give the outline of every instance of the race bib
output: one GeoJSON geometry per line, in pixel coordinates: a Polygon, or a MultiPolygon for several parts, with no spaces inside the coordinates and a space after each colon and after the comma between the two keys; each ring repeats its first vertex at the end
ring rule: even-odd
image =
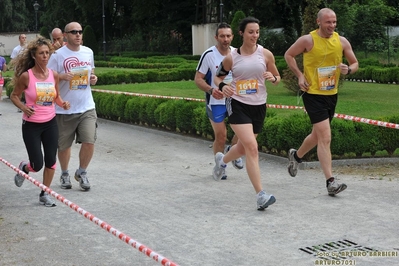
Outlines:
{"type": "Polygon", "coordinates": [[[51,106],[56,96],[56,94],[55,87],[53,82],[36,82],[36,99],[35,103],[36,105],[47,106],[51,106]]]}
{"type": "Polygon", "coordinates": [[[322,90],[331,90],[335,88],[336,80],[336,75],[337,67],[335,66],[332,66],[328,67],[322,67],[317,69],[318,73],[319,89],[322,90]]]}
{"type": "Polygon", "coordinates": [[[250,79],[252,80],[238,80],[236,83],[236,91],[238,95],[247,95],[254,94],[258,92],[258,81],[254,79],[250,79]]]}
{"type": "Polygon", "coordinates": [[[89,76],[88,74],[89,72],[87,68],[85,67],[80,67],[78,68],[72,68],[71,71],[74,75],[70,82],[70,90],[75,90],[86,89],[88,85],[89,80],[89,76]]]}

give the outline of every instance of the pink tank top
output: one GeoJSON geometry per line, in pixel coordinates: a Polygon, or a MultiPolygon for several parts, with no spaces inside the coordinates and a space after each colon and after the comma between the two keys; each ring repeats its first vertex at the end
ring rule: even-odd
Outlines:
{"type": "Polygon", "coordinates": [[[54,104],[57,94],[55,88],[55,83],[53,71],[49,69],[49,74],[46,80],[40,80],[35,77],[31,68],[28,71],[29,78],[29,82],[28,86],[24,92],[25,96],[26,106],[28,106],[35,109],[35,114],[29,117],[24,113],[23,115],[23,119],[30,122],[43,123],[49,121],[55,117],[55,108],[54,104]]]}
{"type": "Polygon", "coordinates": [[[266,103],[267,94],[266,90],[265,81],[262,74],[267,71],[265,59],[263,53],[264,48],[259,44],[256,50],[252,55],[242,55],[238,53],[236,49],[231,52],[233,64],[232,65],[232,73],[233,79],[231,85],[236,91],[236,95],[231,96],[236,100],[249,105],[261,105],[266,103]]]}

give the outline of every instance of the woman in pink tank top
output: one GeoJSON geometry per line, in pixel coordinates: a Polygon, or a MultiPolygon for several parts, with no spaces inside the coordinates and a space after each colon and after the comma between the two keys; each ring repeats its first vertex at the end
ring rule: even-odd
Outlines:
{"type": "MultiPolygon", "coordinates": [[[[70,108],[69,102],[63,101],[59,95],[58,83],[59,83],[58,73],[47,68],[47,64],[50,56],[53,51],[53,47],[50,40],[40,36],[28,43],[28,47],[11,62],[15,67],[15,71],[13,81],[14,88],[10,97],[13,103],[23,112],[22,121],[22,133],[29,160],[28,162],[22,161],[19,166],[19,170],[14,179],[16,186],[20,187],[29,172],[37,172],[41,170],[44,164],[43,179],[43,184],[49,189],[55,172],[56,160],[56,155],[58,143],[58,129],[55,117],[55,108],[54,103],[66,109],[70,108]],[[21,97],[24,94],[26,105],[21,101],[21,97]],[[43,145],[44,156],[42,150],[43,145]]],[[[49,207],[56,206],[55,201],[47,194],[48,189],[43,189],[39,196],[39,203],[49,207]]]]}
{"type": "Polygon", "coordinates": [[[277,85],[281,79],[275,63],[274,55],[268,50],[257,44],[259,37],[259,20],[252,17],[248,17],[241,20],[239,27],[239,33],[243,39],[243,44],[238,48],[225,57],[214,80],[215,84],[223,93],[226,98],[226,105],[229,123],[239,140],[226,154],[217,153],[215,157],[216,165],[214,169],[214,176],[218,177],[220,172],[225,168],[227,163],[244,155],[246,156],[246,167],[248,175],[256,193],[258,210],[264,210],[276,201],[275,197],[271,194],[266,193],[263,189],[261,182],[259,162],[258,145],[256,138],[263,126],[266,115],[266,105],[267,93],[265,81],[269,81],[272,85],[277,85]],[[230,85],[224,84],[223,79],[228,71],[232,71],[233,82],[230,85]]]}

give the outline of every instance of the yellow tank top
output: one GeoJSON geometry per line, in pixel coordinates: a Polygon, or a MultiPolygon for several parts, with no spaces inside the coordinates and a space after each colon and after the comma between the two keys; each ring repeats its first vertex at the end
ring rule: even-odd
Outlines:
{"type": "Polygon", "coordinates": [[[340,70],[338,66],[342,61],[343,50],[338,33],[334,32],[330,38],[323,38],[318,35],[317,30],[313,30],[310,34],[313,40],[313,47],[310,51],[303,54],[304,75],[307,81],[310,85],[308,93],[312,94],[327,95],[333,95],[337,93],[340,74],[340,70]]]}

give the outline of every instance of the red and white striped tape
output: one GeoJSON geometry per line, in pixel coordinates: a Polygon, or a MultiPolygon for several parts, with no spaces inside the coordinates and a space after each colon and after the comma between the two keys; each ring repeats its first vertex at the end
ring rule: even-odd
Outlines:
{"type": "Polygon", "coordinates": [[[399,129],[399,124],[398,124],[387,122],[376,120],[369,119],[365,118],[357,117],[343,114],[339,114],[335,113],[334,117],[346,120],[348,120],[356,122],[360,122],[372,125],[391,128],[395,129],[399,129]]]}
{"type": "Polygon", "coordinates": [[[0,157],[1,161],[19,174],[55,198],[86,218],[102,228],[113,235],[117,237],[124,242],[138,250],[154,260],[166,266],[177,266],[177,264],[157,253],[144,245],[140,243],[113,227],[109,224],[101,220],[72,202],[67,199],[28,175],[2,158],[0,157]]]}
{"type": "MultiPolygon", "coordinates": [[[[399,129],[399,124],[397,124],[381,121],[364,118],[347,115],[343,114],[339,114],[335,113],[334,117],[341,119],[348,120],[356,122],[360,122],[372,125],[391,128],[395,129],[399,129]]],[[[123,94],[133,96],[168,99],[195,101],[204,102],[204,99],[188,98],[181,97],[165,96],[146,94],[135,93],[115,91],[104,90],[96,89],[92,89],[92,91],[107,93],[116,94],[123,94]]],[[[286,109],[302,109],[306,111],[303,106],[299,106],[279,105],[275,104],[267,104],[267,108],[286,109]]]]}
{"type": "Polygon", "coordinates": [[[122,94],[132,96],[146,97],[153,98],[158,98],[169,99],[180,100],[197,101],[202,102],[205,100],[203,99],[189,98],[181,97],[169,96],[153,95],[149,94],[133,93],[129,92],[113,91],[106,90],[94,89],[92,87],[92,91],[99,92],[114,94],[122,94]]]}

